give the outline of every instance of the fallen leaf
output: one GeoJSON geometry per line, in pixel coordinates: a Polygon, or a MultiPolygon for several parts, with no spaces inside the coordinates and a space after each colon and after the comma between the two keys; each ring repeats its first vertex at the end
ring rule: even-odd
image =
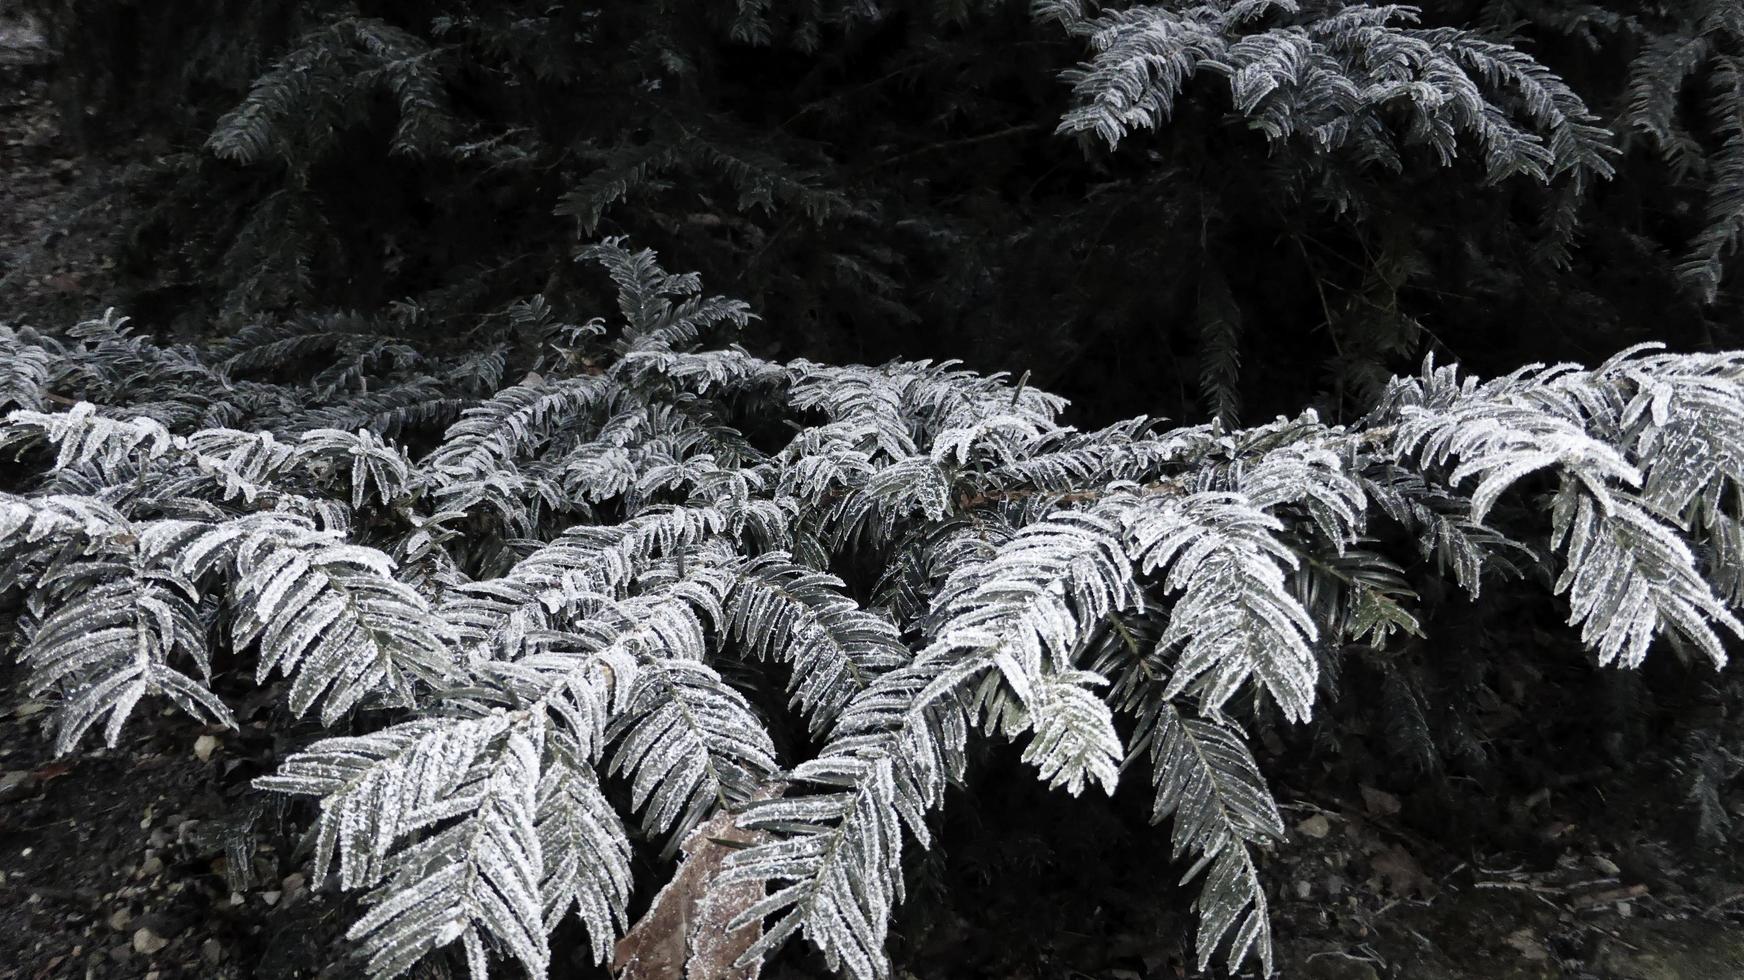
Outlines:
{"type": "Polygon", "coordinates": [[[40,782],[46,782],[65,775],[71,772],[73,768],[73,764],[69,762],[56,762],[40,767],[31,774],[40,782]]]}
{"type": "Polygon", "coordinates": [[[1390,816],[1397,815],[1401,809],[1400,800],[1394,795],[1362,783],[1359,787],[1366,809],[1369,814],[1376,816],[1390,816]]]}
{"type": "Polygon", "coordinates": [[[1565,836],[1577,826],[1573,823],[1565,821],[1556,821],[1545,828],[1542,832],[1544,839],[1554,841],[1565,836]]]}
{"type": "Polygon", "coordinates": [[[1387,891],[1399,898],[1426,897],[1433,891],[1433,883],[1423,871],[1412,855],[1402,847],[1394,846],[1373,856],[1370,860],[1371,869],[1382,878],[1387,891]]]}
{"type": "Polygon", "coordinates": [[[1643,897],[1651,893],[1647,884],[1636,883],[1628,886],[1606,889],[1577,896],[1572,900],[1576,908],[1588,908],[1613,903],[1626,903],[1634,899],[1643,897]]]}

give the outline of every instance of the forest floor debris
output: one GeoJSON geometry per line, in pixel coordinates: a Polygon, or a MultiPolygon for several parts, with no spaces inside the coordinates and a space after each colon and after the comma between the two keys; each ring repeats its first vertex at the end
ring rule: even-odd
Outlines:
{"type": "MultiPolygon", "coordinates": [[[[104,291],[111,290],[118,277],[112,240],[124,223],[118,220],[126,198],[115,187],[124,166],[99,154],[82,152],[67,139],[47,95],[48,50],[41,36],[22,22],[0,25],[0,311],[0,320],[15,323],[72,322],[101,311],[104,291]]],[[[126,148],[108,148],[122,154],[126,148]]]]}

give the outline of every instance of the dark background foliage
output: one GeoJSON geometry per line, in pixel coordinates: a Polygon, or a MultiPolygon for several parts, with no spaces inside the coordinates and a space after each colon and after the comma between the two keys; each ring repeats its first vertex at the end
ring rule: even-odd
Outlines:
{"type": "Polygon", "coordinates": [[[62,57],[52,83],[69,121],[93,149],[145,141],[153,164],[133,182],[143,211],[127,242],[132,295],[105,297],[150,326],[196,333],[310,306],[378,311],[444,331],[523,296],[595,288],[565,262],[580,241],[621,233],[751,303],[765,318],[750,342],[765,353],[868,362],[903,356],[961,357],[977,368],[1033,372],[1034,383],[1071,396],[1089,419],[1142,412],[1192,419],[1237,407],[1257,419],[1314,401],[1337,414],[1359,412],[1377,382],[1434,350],[1491,374],[1537,359],[1594,358],[1649,337],[1690,349],[1736,342],[1739,300],[1735,282],[1677,273],[1707,229],[1736,222],[1744,187],[1727,185],[1729,56],[1740,49],[1724,4],[1427,3],[1420,20],[1510,38],[1563,76],[1615,135],[1618,176],[1581,187],[1518,176],[1489,186],[1472,158],[1443,167],[1425,151],[1407,152],[1398,171],[1294,143],[1270,143],[1237,115],[1216,79],[1194,78],[1170,123],[1112,149],[1053,133],[1071,95],[1057,75],[1087,57],[1083,43],[1014,2],[731,4],[702,0],[640,4],[199,2],[164,10],[113,0],[37,2],[62,57]]]}

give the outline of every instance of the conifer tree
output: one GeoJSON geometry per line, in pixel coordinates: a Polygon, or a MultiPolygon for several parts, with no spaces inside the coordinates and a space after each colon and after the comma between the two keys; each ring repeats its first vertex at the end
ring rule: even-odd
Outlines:
{"type": "Polygon", "coordinates": [[[1310,411],[1244,429],[1135,419],[1086,432],[1061,422],[1065,401],[1024,381],[921,360],[870,366],[763,360],[729,341],[753,312],[613,239],[583,251],[616,286],[616,312],[578,323],[547,297],[524,301],[457,345],[398,343],[370,322],[311,341],[307,322],[260,328],[230,350],[161,344],[110,315],[59,334],[0,329],[0,445],[14,462],[0,504],[0,552],[30,691],[51,701],[58,750],[117,736],[159,700],[212,724],[236,724],[212,670],[218,655],[250,662],[255,685],[283,677],[286,709],[337,730],[290,755],[256,790],[315,799],[311,872],[362,894],[365,910],[348,931],[368,976],[393,977],[453,945],[481,979],[498,963],[547,976],[551,935],[573,913],[600,959],[627,926],[636,842],[671,843],[722,814],[753,836],[710,886],[762,890],[733,926],[763,925],[742,964],[803,936],[845,978],[889,977],[888,922],[904,895],[903,853],[929,844],[947,786],[965,778],[975,740],[1015,740],[1038,781],[1076,796],[1149,779],[1152,815],[1196,890],[1198,963],[1275,965],[1262,852],[1285,828],[1247,734],[1257,726],[1305,722],[1326,708],[1322,680],[1353,654],[1424,632],[1425,612],[1407,565],[1477,596],[1530,563],[1551,569],[1546,595],[1599,664],[1634,669],[1651,656],[1682,655],[1691,671],[1724,665],[1744,590],[1744,354],[1627,349],[1594,368],[1534,364],[1487,382],[1427,359],[1417,375],[1394,378],[1360,420],[1334,425],[1310,411]],[[786,708],[751,698],[765,682],[788,693],[786,708]]]}

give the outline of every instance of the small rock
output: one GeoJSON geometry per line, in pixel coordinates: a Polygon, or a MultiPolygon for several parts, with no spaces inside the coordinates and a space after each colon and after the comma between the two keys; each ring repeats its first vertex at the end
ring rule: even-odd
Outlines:
{"type": "Polygon", "coordinates": [[[141,928],[134,933],[132,939],[132,947],[134,951],[147,956],[154,955],[168,945],[168,940],[158,935],[149,928],[141,928]]]}
{"type": "Polygon", "coordinates": [[[218,744],[218,740],[213,735],[201,735],[195,741],[193,750],[197,759],[202,762],[208,762],[218,744]]]}
{"type": "Polygon", "coordinates": [[[1531,928],[1523,927],[1508,935],[1502,942],[1518,951],[1527,961],[1542,962],[1550,959],[1550,953],[1531,928]]]}
{"type": "Polygon", "coordinates": [[[1424,873],[1412,854],[1402,847],[1396,845],[1370,858],[1370,867],[1383,881],[1388,892],[1399,898],[1428,896],[1434,891],[1433,883],[1424,873]]]}
{"type": "Polygon", "coordinates": [[[1398,814],[1402,807],[1399,799],[1394,795],[1362,783],[1359,787],[1367,811],[1373,816],[1393,816],[1398,814]]]}
{"type": "Polygon", "coordinates": [[[215,939],[209,938],[201,944],[201,954],[205,961],[211,965],[216,966],[222,961],[224,954],[223,946],[215,939]]]}
{"type": "Polygon", "coordinates": [[[1331,829],[1330,820],[1323,814],[1315,814],[1297,824],[1295,829],[1305,836],[1316,839],[1321,839],[1327,836],[1331,829]]]}
{"type": "Polygon", "coordinates": [[[134,954],[130,945],[122,945],[112,948],[109,952],[109,957],[116,962],[121,963],[125,963],[134,954]]]}
{"type": "Polygon", "coordinates": [[[107,920],[110,928],[116,931],[126,931],[132,921],[132,915],[130,909],[122,908],[111,914],[107,920]]]}
{"type": "Polygon", "coordinates": [[[155,875],[161,873],[164,867],[163,861],[155,855],[146,858],[141,865],[138,872],[138,877],[146,877],[155,875]]]}
{"type": "Polygon", "coordinates": [[[274,890],[272,891],[264,891],[260,893],[260,898],[269,906],[273,906],[277,904],[282,895],[281,891],[274,890]]]}

